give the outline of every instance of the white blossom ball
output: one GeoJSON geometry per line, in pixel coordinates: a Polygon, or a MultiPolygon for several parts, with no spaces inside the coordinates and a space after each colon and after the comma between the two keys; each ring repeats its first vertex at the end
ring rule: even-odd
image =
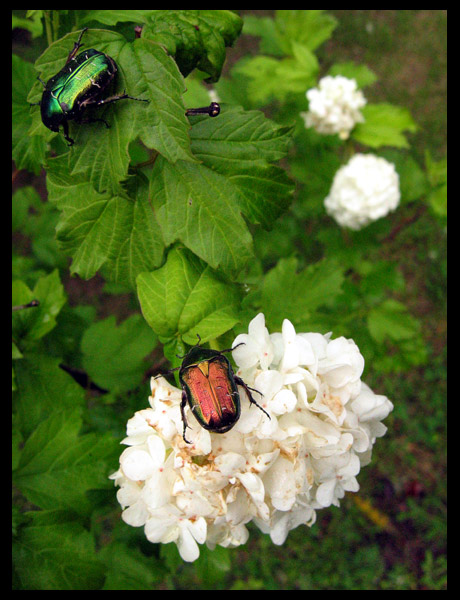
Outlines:
{"type": "Polygon", "coordinates": [[[326,76],[320,80],[317,88],[313,88],[307,91],[306,95],[309,102],[309,112],[300,114],[304,119],[306,128],[313,127],[318,133],[331,135],[338,134],[341,139],[347,139],[356,123],[363,122],[364,118],[360,111],[367,102],[361,90],[358,89],[356,81],[342,76],[326,76]]]}
{"type": "Polygon", "coordinates": [[[233,357],[237,366],[236,375],[259,394],[254,393],[263,410],[250,404],[243,387],[239,386],[241,416],[232,429],[222,434],[202,429],[189,407],[185,407],[188,443],[184,440],[181,413],[182,391],[171,385],[162,377],[151,380],[150,406],[137,412],[127,423],[127,437],[121,442],[128,447],[121,453],[119,469],[110,476],[118,487],[117,498],[122,508],[122,520],[132,527],[143,527],[146,538],[153,543],[176,543],[183,561],[194,562],[200,555],[199,545],[235,547],[246,543],[249,536],[248,523],[253,522],[277,544],[283,544],[291,530],[301,525],[313,526],[317,512],[331,505],[339,506],[346,492],[357,492],[359,488],[357,477],[361,468],[370,462],[373,445],[387,431],[382,422],[394,407],[386,396],[376,395],[361,379],[365,361],[354,341],[343,337],[331,339],[331,334],[297,333],[291,322],[284,319],[282,332],[269,334],[263,314],[259,314],[249,324],[248,333],[239,335],[233,343],[233,357]]]}
{"type": "Polygon", "coordinates": [[[399,176],[393,164],[382,158],[372,154],[355,154],[348,163],[340,168],[335,175],[331,189],[324,202],[328,214],[333,217],[340,226],[358,230],[393,211],[398,206],[400,199],[399,176]]]}

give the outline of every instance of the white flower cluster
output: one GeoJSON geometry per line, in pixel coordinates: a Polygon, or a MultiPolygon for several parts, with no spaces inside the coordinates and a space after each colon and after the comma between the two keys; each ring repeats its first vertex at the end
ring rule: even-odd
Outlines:
{"type": "Polygon", "coordinates": [[[343,166],[336,172],[331,189],[324,202],[328,214],[332,216],[340,226],[358,230],[372,222],[386,215],[398,206],[400,199],[399,176],[393,164],[380,157],[372,154],[358,154],[353,156],[347,164],[343,166]]]}
{"type": "Polygon", "coordinates": [[[306,95],[309,102],[309,112],[300,114],[304,119],[306,128],[313,127],[319,134],[338,134],[341,139],[347,139],[355,124],[365,120],[359,109],[364,107],[367,102],[361,90],[358,89],[356,81],[342,76],[326,76],[320,80],[317,88],[313,88],[307,91],[306,95]]]}
{"type": "Polygon", "coordinates": [[[147,539],[154,543],[176,542],[183,561],[193,561],[199,557],[199,545],[234,547],[245,543],[248,538],[247,522],[252,521],[277,544],[283,544],[290,530],[302,524],[313,525],[317,510],[333,504],[337,506],[347,490],[356,492],[359,487],[356,479],[361,467],[369,463],[374,442],[387,431],[381,422],[394,407],[385,396],[376,395],[360,379],[364,365],[364,359],[353,341],[342,337],[332,341],[330,334],[306,333],[297,334],[292,324],[285,319],[281,333],[268,334],[263,314],[258,314],[250,324],[248,333],[237,336],[233,346],[245,342],[232,352],[239,369],[237,373],[247,384],[263,393],[260,402],[271,418],[249,403],[243,389],[239,388],[242,404],[241,418],[231,430],[223,434],[212,433],[200,427],[187,407],[187,437],[192,443],[183,441],[180,411],[181,391],[160,378],[151,380],[150,408],[136,412],[127,425],[127,437],[121,442],[128,446],[120,456],[120,468],[111,477],[120,488],[116,495],[123,509],[122,518],[129,526],[143,526],[147,539]]]}

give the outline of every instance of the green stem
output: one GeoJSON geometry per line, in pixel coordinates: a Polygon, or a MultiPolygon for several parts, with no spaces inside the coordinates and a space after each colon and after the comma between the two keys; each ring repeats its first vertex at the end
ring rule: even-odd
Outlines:
{"type": "Polygon", "coordinates": [[[50,11],[46,10],[44,11],[45,27],[48,45],[49,47],[53,42],[53,37],[51,21],[51,16],[50,11]]]}
{"type": "Polygon", "coordinates": [[[52,12],[53,16],[53,41],[56,41],[59,37],[59,24],[60,16],[59,11],[55,10],[52,12]]]}

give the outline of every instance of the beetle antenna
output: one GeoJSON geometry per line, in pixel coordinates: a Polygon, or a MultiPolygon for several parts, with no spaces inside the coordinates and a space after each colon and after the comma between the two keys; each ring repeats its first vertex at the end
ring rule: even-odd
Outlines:
{"type": "Polygon", "coordinates": [[[224,353],[230,352],[234,350],[240,346],[246,344],[243,342],[241,342],[235,346],[231,348],[220,351],[221,354],[224,353]]]}
{"type": "MultiPolygon", "coordinates": [[[[181,368],[180,366],[169,370],[164,373],[161,373],[155,376],[154,375],[154,379],[156,379],[160,377],[163,377],[170,374],[171,373],[180,369],[181,368]]],[[[178,356],[178,358],[182,358],[180,357],[178,356]]]]}

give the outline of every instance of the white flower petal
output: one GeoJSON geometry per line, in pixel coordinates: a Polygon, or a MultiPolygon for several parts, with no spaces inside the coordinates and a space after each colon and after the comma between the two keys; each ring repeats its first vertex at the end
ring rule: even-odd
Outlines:
{"type": "Polygon", "coordinates": [[[164,442],[158,435],[150,435],[147,440],[147,445],[150,455],[156,464],[159,465],[163,464],[165,460],[166,451],[165,447],[164,442]]]}
{"type": "Polygon", "coordinates": [[[324,76],[319,82],[318,87],[307,90],[306,95],[309,102],[309,112],[300,114],[304,119],[306,128],[314,127],[318,133],[331,135],[338,134],[341,139],[347,139],[356,123],[363,122],[364,118],[360,111],[366,104],[366,100],[361,90],[358,90],[356,80],[340,76],[324,76]]]}
{"type": "Polygon", "coordinates": [[[340,226],[358,230],[393,211],[398,205],[400,200],[399,177],[393,164],[380,157],[370,154],[355,154],[348,163],[339,169],[336,174],[330,191],[324,202],[327,211],[336,221],[340,226]]]}
{"type": "Polygon", "coordinates": [[[149,515],[148,511],[145,505],[142,501],[138,501],[122,511],[122,518],[124,522],[131,526],[135,527],[139,527],[144,525],[149,515]]]}
{"type": "Polygon", "coordinates": [[[240,334],[235,340],[233,345],[234,349],[232,352],[233,359],[238,366],[245,369],[250,368],[257,364],[259,358],[258,355],[258,348],[255,342],[246,334],[240,334]]]}
{"type": "Polygon", "coordinates": [[[280,367],[280,372],[286,372],[297,367],[299,364],[299,348],[297,342],[295,328],[289,320],[285,319],[282,326],[282,331],[284,347],[284,352],[280,367]]]}
{"type": "Polygon", "coordinates": [[[162,470],[153,473],[146,482],[142,490],[142,498],[144,502],[151,510],[159,508],[170,502],[171,496],[171,489],[170,480],[164,476],[162,470]]]}
{"type": "Polygon", "coordinates": [[[335,488],[336,484],[336,479],[330,479],[325,482],[319,485],[316,494],[316,499],[321,506],[326,507],[331,505],[333,501],[335,488]]]}
{"type": "Polygon", "coordinates": [[[244,456],[240,454],[232,452],[229,452],[222,454],[215,459],[215,464],[221,473],[230,477],[234,476],[236,472],[240,470],[244,467],[246,460],[244,456]]]}
{"type": "Polygon", "coordinates": [[[238,366],[243,369],[247,369],[252,367],[259,362],[264,370],[270,365],[273,359],[273,347],[265,325],[265,319],[263,314],[259,313],[250,323],[248,329],[248,335],[244,334],[237,336],[232,346],[234,349],[232,354],[235,361],[238,366]],[[243,344],[237,348],[238,344],[243,344]]]}
{"type": "Polygon", "coordinates": [[[263,480],[266,487],[267,493],[271,498],[274,507],[283,511],[289,510],[293,505],[295,501],[296,491],[296,485],[294,471],[294,465],[291,461],[280,456],[270,470],[264,476],[263,480]]]}
{"type": "Polygon", "coordinates": [[[120,458],[120,464],[126,477],[134,481],[145,480],[151,475],[155,467],[155,464],[150,455],[149,452],[138,447],[130,447],[123,452],[120,458]]]}
{"type": "Polygon", "coordinates": [[[238,385],[242,413],[234,427],[222,434],[206,431],[186,406],[188,444],[182,437],[183,426],[180,407],[182,392],[160,377],[151,381],[150,407],[139,411],[128,421],[127,436],[123,442],[127,447],[120,456],[120,468],[110,476],[118,487],[117,498],[123,509],[122,519],[131,526],[143,526],[148,540],[154,543],[176,543],[183,560],[191,562],[199,557],[199,545],[234,547],[246,542],[249,534],[245,525],[252,520],[278,544],[283,544],[290,530],[301,524],[312,525],[316,517],[315,510],[332,504],[338,506],[346,492],[356,492],[359,488],[357,476],[361,468],[370,462],[373,443],[387,431],[382,421],[394,407],[385,396],[378,396],[361,381],[364,360],[353,340],[314,333],[297,333],[291,322],[284,319],[282,333],[268,334],[263,313],[250,322],[248,333],[235,338],[233,354],[239,367],[237,374],[250,387],[262,393],[252,392],[255,400],[269,413],[270,417],[250,402],[243,387],[238,385]]]}
{"type": "Polygon", "coordinates": [[[243,473],[237,476],[239,480],[240,480],[255,503],[258,504],[264,501],[265,492],[264,485],[260,477],[252,473],[243,473]]]}
{"type": "Polygon", "coordinates": [[[187,523],[187,527],[192,534],[194,538],[199,544],[203,544],[206,540],[207,527],[206,520],[201,517],[194,520],[189,520],[187,523]]]}
{"type": "Polygon", "coordinates": [[[134,482],[125,479],[125,481],[117,492],[117,499],[121,506],[125,508],[136,503],[140,499],[142,489],[140,485],[134,482]]]}
{"type": "Polygon", "coordinates": [[[146,521],[144,529],[145,534],[148,540],[153,543],[169,543],[177,540],[180,534],[179,524],[179,516],[172,514],[166,510],[158,510],[146,521]]]}
{"type": "Polygon", "coordinates": [[[177,546],[181,557],[184,561],[189,562],[194,562],[199,556],[199,548],[191,532],[188,527],[184,524],[180,529],[179,538],[177,542],[177,546]]]}
{"type": "Polygon", "coordinates": [[[291,390],[287,389],[283,389],[278,392],[268,404],[269,411],[277,415],[283,414],[287,412],[291,412],[295,408],[297,401],[297,397],[291,390]]]}

